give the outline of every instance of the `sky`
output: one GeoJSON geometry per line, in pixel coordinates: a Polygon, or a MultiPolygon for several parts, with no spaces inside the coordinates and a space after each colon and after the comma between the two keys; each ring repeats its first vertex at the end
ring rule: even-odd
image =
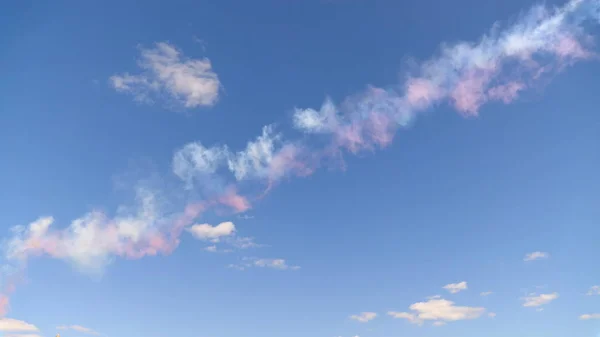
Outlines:
{"type": "Polygon", "coordinates": [[[531,337],[600,337],[600,272],[597,267],[600,214],[600,142],[598,104],[600,0],[546,1],[437,0],[165,1],[8,1],[0,3],[0,74],[0,149],[2,154],[0,232],[0,332],[7,337],[147,336],[250,337],[417,337],[524,336],[531,337]]]}

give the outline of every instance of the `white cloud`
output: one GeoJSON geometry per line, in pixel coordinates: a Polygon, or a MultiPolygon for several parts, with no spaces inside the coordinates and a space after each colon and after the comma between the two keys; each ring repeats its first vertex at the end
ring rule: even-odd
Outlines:
{"type": "Polygon", "coordinates": [[[541,259],[545,259],[549,258],[549,254],[547,252],[543,252],[537,251],[535,252],[529,253],[524,257],[524,261],[528,262],[529,261],[533,261],[541,259]]]}
{"type": "Polygon", "coordinates": [[[600,320],[600,313],[595,313],[597,314],[585,314],[580,316],[579,319],[582,320],[600,320]]]}
{"type": "Polygon", "coordinates": [[[487,292],[482,292],[481,291],[480,296],[485,297],[490,295],[494,293],[490,291],[485,291],[487,292]]]}
{"type": "MultiPolygon", "coordinates": [[[[228,152],[226,147],[215,147],[207,148],[198,142],[193,142],[186,145],[174,154],[172,162],[173,173],[185,182],[188,189],[193,187],[194,179],[211,177],[227,157],[228,152]]],[[[206,178],[201,182],[205,183],[206,178]]]]}
{"type": "Polygon", "coordinates": [[[206,251],[211,252],[217,252],[217,248],[216,245],[211,245],[213,246],[209,246],[205,248],[206,251]]]}
{"type": "Polygon", "coordinates": [[[99,336],[101,334],[94,330],[89,328],[78,325],[74,325],[66,326],[68,325],[64,325],[56,327],[59,330],[71,330],[86,334],[99,336]]]}
{"type": "Polygon", "coordinates": [[[236,229],[234,224],[231,222],[223,222],[215,226],[212,226],[208,224],[198,224],[194,225],[187,229],[192,235],[199,239],[212,241],[217,242],[223,237],[229,236],[234,234],[236,229]]]}
{"type": "Polygon", "coordinates": [[[559,297],[559,294],[555,292],[556,293],[546,294],[541,294],[539,295],[535,294],[531,294],[528,296],[523,298],[524,303],[523,304],[524,307],[539,307],[547,304],[555,300],[559,297]]]}
{"type": "Polygon", "coordinates": [[[9,318],[0,318],[0,331],[5,332],[35,332],[40,330],[34,325],[20,320],[9,318]]]}
{"type": "Polygon", "coordinates": [[[391,311],[387,314],[395,318],[405,319],[412,323],[422,325],[425,321],[430,320],[436,322],[449,322],[453,321],[477,319],[485,312],[485,308],[481,307],[474,307],[458,306],[454,305],[454,302],[443,299],[431,299],[426,302],[419,302],[411,305],[409,308],[412,312],[399,312],[391,311]]]}
{"type": "Polygon", "coordinates": [[[488,317],[493,318],[494,318],[498,315],[497,314],[493,312],[489,312],[491,313],[488,313],[488,317]]]}
{"type": "Polygon", "coordinates": [[[359,322],[364,323],[368,322],[376,318],[377,316],[378,315],[374,312],[363,312],[357,315],[351,315],[350,318],[359,322]]]}
{"type": "Polygon", "coordinates": [[[592,286],[588,292],[587,295],[590,296],[596,295],[600,295],[600,286],[596,285],[597,286],[592,286]]]}
{"type": "Polygon", "coordinates": [[[457,293],[468,289],[467,282],[463,281],[463,282],[445,285],[443,288],[453,294],[455,294],[457,293]]]}
{"type": "Polygon", "coordinates": [[[266,268],[281,270],[297,270],[301,268],[298,266],[293,266],[287,264],[286,260],[277,258],[278,259],[270,258],[262,258],[244,257],[241,264],[230,264],[228,267],[233,269],[242,270],[253,267],[266,268]]]}
{"type": "Polygon", "coordinates": [[[138,65],[141,69],[141,74],[133,75],[127,73],[111,76],[110,81],[114,89],[120,92],[130,93],[139,101],[151,102],[152,94],[165,94],[186,108],[195,108],[201,106],[213,106],[218,99],[220,84],[217,74],[213,70],[210,60],[206,58],[198,59],[190,59],[182,55],[178,49],[167,43],[161,42],[156,44],[154,48],[142,49],[138,65]]]}

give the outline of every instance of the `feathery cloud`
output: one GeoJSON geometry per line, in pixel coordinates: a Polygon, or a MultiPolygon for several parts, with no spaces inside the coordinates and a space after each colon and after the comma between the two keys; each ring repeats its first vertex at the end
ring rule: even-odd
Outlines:
{"type": "Polygon", "coordinates": [[[164,94],[174,101],[186,108],[194,108],[202,106],[211,106],[215,104],[218,98],[220,83],[217,75],[213,70],[210,60],[206,58],[198,59],[188,59],[175,47],[165,42],[156,43],[155,48],[142,49],[138,65],[141,69],[141,73],[137,75],[125,74],[110,76],[110,82],[115,90],[133,95],[137,101],[146,102],[152,102],[152,96],[164,94]]]}
{"type": "Polygon", "coordinates": [[[481,291],[480,296],[485,297],[489,296],[490,295],[494,293],[490,291],[485,291],[487,292],[482,292],[481,291]]]}
{"type": "Polygon", "coordinates": [[[594,286],[592,286],[587,293],[588,296],[599,295],[600,295],[600,286],[596,285],[594,286]]]}
{"type": "Polygon", "coordinates": [[[55,327],[59,330],[71,330],[86,334],[99,336],[101,334],[94,330],[89,328],[78,325],[68,325],[70,326],[64,325],[63,325],[55,327]]]}
{"type": "Polygon", "coordinates": [[[280,270],[299,270],[301,266],[295,266],[289,265],[285,259],[275,258],[263,258],[247,257],[243,257],[241,263],[237,264],[231,264],[227,267],[234,269],[243,270],[254,267],[275,269],[280,270]]]}
{"type": "Polygon", "coordinates": [[[5,332],[35,332],[40,330],[34,325],[20,320],[9,318],[0,318],[0,331],[5,332]]]}
{"type": "Polygon", "coordinates": [[[431,299],[426,302],[419,302],[411,305],[409,308],[412,312],[401,312],[389,311],[388,315],[395,318],[404,319],[412,323],[421,325],[426,321],[441,322],[437,324],[455,321],[477,319],[485,312],[485,308],[479,307],[456,306],[454,302],[443,299],[431,299]]]}
{"type": "Polygon", "coordinates": [[[361,313],[356,315],[352,315],[351,314],[350,319],[355,320],[362,323],[366,323],[376,318],[377,317],[377,313],[373,312],[363,312],[361,313]]]}
{"type": "Polygon", "coordinates": [[[443,288],[448,291],[452,294],[456,294],[457,293],[468,289],[468,286],[466,281],[463,281],[463,282],[445,285],[443,288]]]}
{"type": "Polygon", "coordinates": [[[539,294],[541,295],[534,294],[530,294],[530,295],[523,298],[524,303],[523,304],[524,307],[539,307],[547,304],[555,300],[559,297],[559,294],[555,292],[556,293],[546,294],[539,294]]]}
{"type": "Polygon", "coordinates": [[[549,254],[545,252],[535,251],[537,252],[527,253],[523,260],[527,262],[541,259],[545,259],[549,258],[549,254]]]}

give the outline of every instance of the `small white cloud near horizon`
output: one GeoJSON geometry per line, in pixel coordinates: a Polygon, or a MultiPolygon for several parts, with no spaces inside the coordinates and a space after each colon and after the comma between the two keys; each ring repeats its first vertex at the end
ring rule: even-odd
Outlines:
{"type": "Polygon", "coordinates": [[[377,313],[373,312],[363,312],[357,315],[352,315],[351,314],[350,319],[363,323],[366,323],[376,318],[377,317],[377,313]]]}
{"type": "Polygon", "coordinates": [[[555,300],[559,297],[559,294],[555,292],[555,293],[546,294],[542,294],[538,295],[534,293],[522,298],[524,307],[539,307],[547,304],[555,300]]]}
{"type": "Polygon", "coordinates": [[[100,333],[94,330],[93,329],[78,325],[60,325],[62,326],[57,326],[56,329],[61,330],[71,330],[86,334],[98,336],[100,336],[100,333]]]}
{"type": "Polygon", "coordinates": [[[589,296],[600,295],[600,286],[596,285],[591,287],[590,288],[588,292],[587,291],[587,296],[589,296]]]}
{"type": "Polygon", "coordinates": [[[414,324],[423,325],[425,321],[429,320],[434,321],[433,324],[438,326],[443,323],[462,320],[469,320],[476,319],[482,316],[486,310],[484,307],[477,307],[457,306],[451,301],[443,299],[430,299],[426,302],[420,302],[412,304],[409,308],[412,312],[401,312],[389,311],[387,314],[393,318],[404,319],[414,324]]]}
{"type": "Polygon", "coordinates": [[[0,332],[36,332],[40,330],[34,325],[24,321],[5,317],[6,318],[0,318],[0,332]]]}
{"type": "Polygon", "coordinates": [[[459,283],[449,284],[446,285],[442,288],[448,291],[452,294],[455,294],[468,289],[468,286],[466,281],[464,281],[459,283]]]}
{"type": "Polygon", "coordinates": [[[485,291],[487,292],[482,292],[481,291],[480,296],[485,297],[489,296],[490,295],[494,293],[491,291],[485,291]]]}
{"type": "Polygon", "coordinates": [[[543,259],[548,259],[550,255],[546,252],[536,251],[537,252],[527,253],[523,260],[526,262],[538,260],[543,259]]]}
{"type": "Polygon", "coordinates": [[[165,42],[159,42],[152,48],[142,48],[138,65],[142,72],[136,75],[126,73],[111,76],[109,80],[112,87],[119,92],[132,94],[137,102],[153,103],[152,95],[165,95],[185,108],[196,108],[202,106],[212,106],[217,102],[221,85],[217,74],[213,71],[211,62],[208,58],[194,59],[187,58],[174,46],[165,42]]]}
{"type": "Polygon", "coordinates": [[[580,320],[600,320],[600,313],[595,313],[597,314],[584,314],[579,317],[580,320]]]}

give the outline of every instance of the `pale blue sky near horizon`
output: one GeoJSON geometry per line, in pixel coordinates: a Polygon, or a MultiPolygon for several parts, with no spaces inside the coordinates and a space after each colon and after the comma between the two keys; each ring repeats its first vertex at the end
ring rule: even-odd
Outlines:
{"type": "MultiPolygon", "coordinates": [[[[570,66],[546,84],[529,90],[510,104],[493,102],[482,106],[477,117],[463,117],[447,104],[440,104],[418,114],[412,126],[398,130],[391,145],[378,151],[344,155],[346,169],[322,167],[310,176],[284,179],[246,212],[247,220],[235,214],[208,214],[195,222],[213,224],[232,220],[240,234],[266,246],[219,254],[202,250],[208,245],[185,232],[173,254],[130,259],[115,257],[100,275],[87,275],[65,261],[42,256],[28,261],[25,280],[12,296],[7,316],[37,325],[40,336],[85,336],[84,332],[55,330],[58,325],[82,325],[109,337],[185,335],[204,337],[263,336],[421,337],[520,336],[535,337],[600,336],[600,320],[580,320],[579,315],[600,313],[600,296],[586,296],[591,286],[600,284],[598,236],[600,217],[600,143],[597,84],[600,65],[592,59],[570,66]],[[482,317],[433,326],[429,321],[422,326],[388,316],[387,311],[410,312],[409,306],[436,294],[461,306],[486,308],[482,317]],[[241,271],[226,267],[246,257],[281,258],[300,270],[253,268],[241,271]],[[558,293],[558,299],[539,307],[523,307],[523,296],[558,293]],[[468,281],[468,289],[451,295],[443,286],[468,281]],[[550,258],[524,262],[525,254],[537,251],[548,252],[550,258]],[[374,311],[378,317],[362,324],[349,316],[374,311]]],[[[131,200],[131,193],[118,187],[140,178],[155,177],[171,189],[178,185],[170,170],[173,153],[189,142],[198,141],[207,146],[225,144],[236,152],[260,134],[262,126],[275,122],[284,136],[295,139],[304,137],[291,125],[294,108],[319,108],[326,96],[338,102],[370,85],[384,87],[401,82],[412,60],[424,60],[436,54],[441,43],[478,40],[496,21],[508,22],[538,1],[427,0],[225,1],[75,2],[7,1],[0,5],[0,74],[0,147],[2,155],[0,230],[4,239],[10,238],[12,226],[29,224],[41,216],[53,215],[59,228],[95,208],[113,215],[118,206],[131,200]],[[135,102],[131,95],[116,92],[108,79],[115,74],[138,73],[139,50],[152,47],[158,41],[176,46],[187,58],[209,58],[222,86],[216,105],[173,111],[158,96],[153,104],[135,102]]]]}

